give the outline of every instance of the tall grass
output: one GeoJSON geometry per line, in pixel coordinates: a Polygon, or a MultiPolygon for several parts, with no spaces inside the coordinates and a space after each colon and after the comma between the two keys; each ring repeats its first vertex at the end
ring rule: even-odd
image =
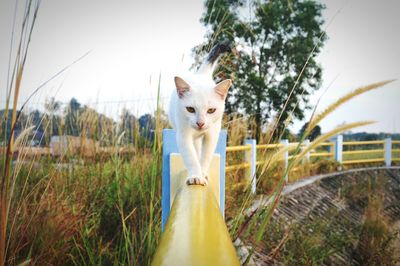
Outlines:
{"type": "Polygon", "coordinates": [[[275,183],[272,193],[264,196],[271,197],[272,201],[269,205],[255,209],[249,214],[247,210],[249,210],[253,202],[252,198],[254,197],[250,192],[249,185],[246,189],[238,211],[234,215],[230,230],[234,238],[238,238],[245,231],[249,232],[252,227],[257,226],[256,235],[256,241],[260,242],[266,231],[274,210],[279,202],[283,188],[285,184],[285,177],[297,166],[304,161],[306,154],[317,147],[321,143],[331,138],[336,135],[348,130],[373,123],[372,121],[358,122],[342,125],[320,136],[316,139],[306,148],[302,148],[304,141],[308,136],[314,127],[327,116],[340,106],[357,96],[369,91],[383,86],[392,81],[386,81],[369,85],[356,90],[341,98],[331,105],[324,111],[310,118],[309,125],[310,125],[304,133],[296,147],[291,146],[275,151],[273,155],[268,156],[264,153],[264,162],[258,169],[258,175],[257,184],[264,182],[267,174],[276,171],[277,167],[282,159],[284,153],[290,151],[294,157],[290,160],[287,168],[281,171],[275,183]],[[257,224],[251,221],[263,214],[263,218],[261,224],[257,224]]]}
{"type": "MultiPolygon", "coordinates": [[[[6,260],[6,253],[7,225],[11,202],[11,196],[13,192],[15,180],[15,175],[11,170],[11,161],[14,145],[14,140],[13,133],[19,115],[17,112],[17,104],[21,86],[21,82],[24,70],[33,29],[36,19],[37,14],[40,4],[29,1],[26,6],[20,35],[20,39],[15,58],[15,61],[11,70],[11,77],[9,77],[9,82],[6,95],[6,110],[8,110],[12,96],[12,92],[14,92],[12,113],[10,118],[8,112],[5,112],[4,122],[11,119],[11,132],[10,137],[7,141],[4,158],[2,161],[2,175],[0,183],[0,263],[4,264],[6,260]]],[[[7,136],[6,131],[3,135],[7,136]]],[[[10,52],[10,59],[11,57],[11,50],[10,52]]]]}
{"type": "MultiPolygon", "coordinates": [[[[7,137],[7,123],[11,120],[11,131],[4,150],[2,148],[0,167],[2,173],[0,197],[0,265],[35,264],[96,265],[100,264],[147,265],[156,247],[160,233],[160,205],[161,129],[164,125],[160,118],[161,114],[160,104],[157,103],[155,141],[149,142],[141,136],[139,131],[134,132],[134,140],[130,156],[123,155],[121,144],[124,135],[112,121],[105,119],[100,119],[93,110],[87,109],[78,116],[81,143],[91,139],[108,146],[102,149],[97,146],[83,145],[77,150],[72,147],[66,153],[62,152],[59,157],[41,157],[29,151],[29,142],[35,130],[28,120],[23,132],[14,141],[14,130],[25,105],[18,110],[18,103],[22,79],[30,41],[39,8],[39,2],[27,1],[24,13],[21,33],[6,97],[6,111],[12,103],[12,112],[5,111],[1,127],[6,130],[0,133],[7,137]]],[[[49,126],[53,128],[51,117],[44,117],[41,122],[46,130],[49,126]]],[[[62,132],[65,125],[62,120],[58,126],[62,132]]]]}
{"type": "MultiPolygon", "coordinates": [[[[101,119],[92,112],[86,110],[78,116],[78,124],[82,133],[78,138],[87,141],[95,139],[98,145],[81,145],[78,150],[73,147],[61,152],[59,156],[41,157],[29,151],[28,144],[33,128],[28,123],[26,129],[14,142],[14,151],[9,158],[10,162],[10,184],[7,189],[9,209],[6,223],[7,229],[4,244],[4,263],[13,265],[23,263],[40,265],[47,264],[107,265],[111,264],[134,265],[148,265],[157,245],[160,233],[161,210],[160,201],[161,187],[161,132],[164,122],[160,119],[161,111],[160,106],[156,113],[157,120],[154,141],[149,141],[142,137],[137,126],[132,146],[128,147],[123,142],[124,132],[108,120],[101,119]]],[[[44,127],[48,126],[49,120],[43,119],[44,127]]],[[[2,161],[1,170],[5,166],[2,161]]]]}

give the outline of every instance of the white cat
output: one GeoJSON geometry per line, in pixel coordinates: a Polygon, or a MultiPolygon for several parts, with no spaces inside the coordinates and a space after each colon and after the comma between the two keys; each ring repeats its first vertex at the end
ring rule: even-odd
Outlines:
{"type": "Polygon", "coordinates": [[[169,121],[176,130],[176,138],[178,149],[182,156],[189,175],[186,180],[187,185],[206,185],[208,172],[212,157],[216,147],[221,127],[221,122],[225,107],[225,101],[231,82],[230,78],[217,84],[212,79],[213,66],[215,66],[217,58],[221,50],[214,47],[206,61],[197,73],[193,74],[189,74],[182,78],[178,76],[174,78],[176,89],[172,93],[169,111],[169,121]]]}

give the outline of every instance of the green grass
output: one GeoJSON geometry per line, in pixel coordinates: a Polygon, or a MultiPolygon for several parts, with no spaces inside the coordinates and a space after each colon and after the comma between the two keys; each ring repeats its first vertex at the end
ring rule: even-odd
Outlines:
{"type": "Polygon", "coordinates": [[[160,175],[160,157],[152,154],[150,150],[142,149],[143,155],[126,160],[122,160],[116,155],[107,160],[98,162],[84,161],[59,169],[57,161],[41,159],[37,168],[29,173],[29,165],[23,166],[19,172],[18,181],[10,214],[13,225],[8,233],[11,237],[6,260],[12,264],[18,264],[27,260],[38,265],[48,264],[79,265],[108,265],[112,264],[135,265],[148,265],[157,245],[160,234],[160,175]]]}

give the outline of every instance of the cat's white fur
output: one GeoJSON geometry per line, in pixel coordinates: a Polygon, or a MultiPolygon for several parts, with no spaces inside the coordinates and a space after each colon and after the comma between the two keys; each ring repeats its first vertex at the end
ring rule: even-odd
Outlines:
{"type": "Polygon", "coordinates": [[[231,85],[231,80],[225,80],[217,84],[213,81],[209,71],[206,71],[199,74],[188,74],[184,77],[175,77],[175,89],[172,94],[169,110],[169,121],[176,130],[176,137],[178,148],[188,172],[186,183],[190,185],[195,184],[206,185],[208,172],[212,157],[216,147],[221,127],[221,122],[225,107],[225,101],[228,90],[231,85]],[[211,113],[209,112],[215,108],[215,112],[211,113]],[[194,110],[196,112],[189,112],[194,110]]]}

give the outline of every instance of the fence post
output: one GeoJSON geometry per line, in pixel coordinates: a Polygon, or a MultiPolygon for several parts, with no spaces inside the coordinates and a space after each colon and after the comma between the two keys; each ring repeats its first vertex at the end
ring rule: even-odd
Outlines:
{"type": "Polygon", "coordinates": [[[248,178],[248,183],[251,184],[251,191],[253,194],[256,193],[256,152],[257,154],[256,147],[256,140],[254,139],[246,139],[244,143],[246,145],[250,145],[251,149],[245,151],[245,160],[250,166],[250,167],[246,169],[246,173],[245,174],[246,178],[248,178]]]}
{"type": "MultiPolygon", "coordinates": [[[[283,156],[284,156],[283,161],[284,159],[284,170],[286,171],[288,169],[289,155],[289,151],[287,150],[286,151],[283,156]]],[[[284,150],[286,147],[286,149],[288,148],[289,144],[289,140],[287,139],[283,139],[279,142],[284,145],[283,146],[284,150]]],[[[288,171],[285,176],[285,182],[288,183],[289,179],[288,175],[288,171]]]]}
{"type": "MultiPolygon", "coordinates": [[[[304,140],[304,149],[307,149],[308,148],[310,144],[310,140],[309,139],[305,139],[307,140],[304,140]]],[[[310,152],[307,152],[305,158],[306,158],[306,162],[308,163],[310,159],[310,152]]]]}
{"type": "Polygon", "coordinates": [[[384,155],[385,165],[387,166],[391,166],[392,154],[392,139],[390,138],[386,138],[384,141],[384,155]]]}
{"type": "MultiPolygon", "coordinates": [[[[162,230],[164,230],[165,225],[170,212],[171,198],[170,157],[171,153],[179,153],[179,151],[176,142],[176,133],[174,129],[163,129],[163,155],[162,160],[162,202],[161,200],[162,208],[162,230]]],[[[221,214],[224,218],[225,194],[225,172],[226,150],[226,142],[227,134],[226,130],[221,130],[215,153],[218,153],[220,156],[220,167],[219,165],[220,175],[219,189],[220,193],[219,198],[221,214]]]]}
{"type": "Polygon", "coordinates": [[[343,151],[343,135],[338,135],[335,140],[335,160],[340,163],[342,163],[343,159],[342,153],[343,151]]]}

